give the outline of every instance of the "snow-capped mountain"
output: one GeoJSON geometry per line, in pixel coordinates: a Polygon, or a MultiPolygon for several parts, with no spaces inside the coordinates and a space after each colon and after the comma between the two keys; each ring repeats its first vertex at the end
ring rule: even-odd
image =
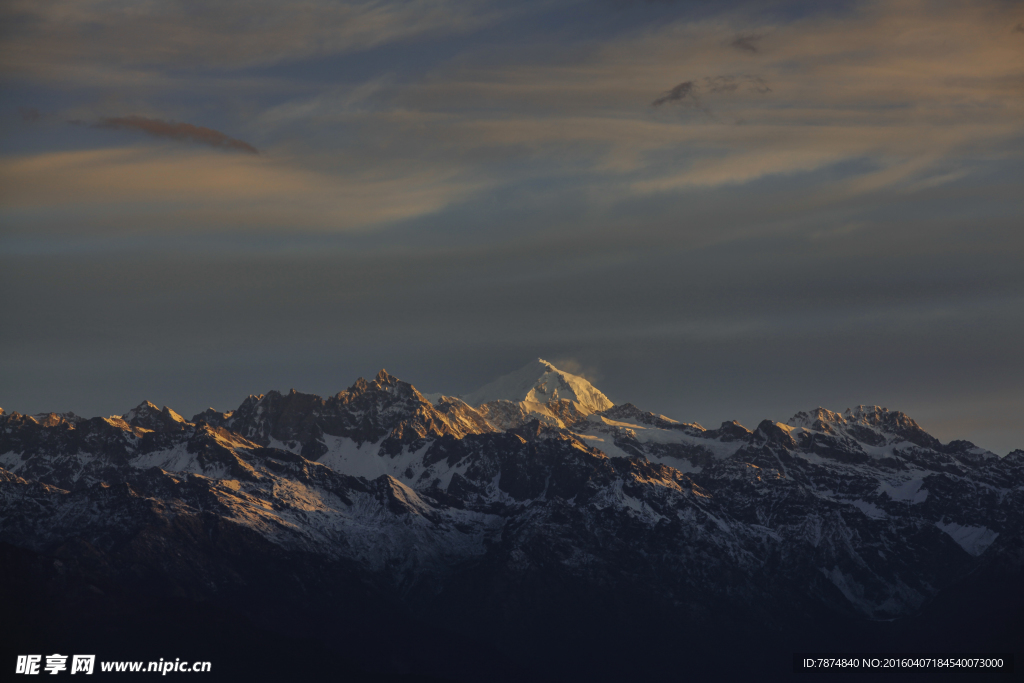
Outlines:
{"type": "Polygon", "coordinates": [[[536,419],[545,424],[562,427],[592,413],[612,408],[614,404],[588,381],[582,377],[560,370],[550,363],[542,359],[537,359],[516,371],[500,378],[462,397],[467,404],[475,407],[495,425],[505,429],[536,419]]]}
{"type": "MultiPolygon", "coordinates": [[[[71,414],[24,415],[0,412],[0,541],[34,567],[18,581],[43,581],[59,562],[61,581],[93,586],[104,595],[179,596],[233,610],[273,631],[286,622],[291,634],[337,638],[361,664],[370,651],[401,659],[414,671],[489,681],[498,674],[462,670],[432,649],[370,639],[358,620],[379,620],[383,603],[409,623],[428,623],[457,639],[471,638],[511,658],[531,676],[557,677],[572,664],[559,642],[585,649],[614,633],[620,642],[712,642],[726,632],[774,643],[771,633],[906,638],[923,632],[917,615],[941,609],[948,595],[1018,579],[1024,562],[1024,450],[1000,457],[962,440],[943,445],[904,413],[863,405],[838,414],[822,408],[799,413],[784,423],[764,420],[752,430],[730,421],[712,430],[610,401],[587,381],[540,360],[462,397],[428,396],[384,371],[328,398],[296,392],[248,396],[233,412],[205,411],[189,419],[146,402],[118,417],[85,419],[71,414]],[[325,605],[349,615],[342,621],[324,616],[325,605]]],[[[591,667],[594,676],[639,666],[626,651],[618,660],[603,652],[604,665],[591,667]]]]}
{"type": "Polygon", "coordinates": [[[494,381],[465,396],[464,400],[471,405],[477,406],[494,401],[504,401],[523,402],[544,405],[551,401],[567,400],[575,403],[580,407],[593,412],[607,409],[613,406],[607,397],[582,377],[560,370],[550,363],[542,359],[537,359],[517,371],[501,377],[494,381]]]}

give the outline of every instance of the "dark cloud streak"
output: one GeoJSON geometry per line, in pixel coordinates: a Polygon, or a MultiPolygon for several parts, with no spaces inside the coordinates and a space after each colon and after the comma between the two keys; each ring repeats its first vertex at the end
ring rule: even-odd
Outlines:
{"type": "MultiPolygon", "coordinates": [[[[771,88],[767,84],[765,80],[759,76],[749,75],[736,76],[732,75],[720,75],[712,77],[704,77],[704,88],[708,94],[736,92],[743,83],[748,84],[748,90],[762,94],[771,92],[771,88]]],[[[703,105],[697,94],[701,87],[694,81],[686,81],[677,85],[653,101],[650,106],[659,107],[670,102],[692,102],[692,106],[710,114],[710,109],[703,105]]]]}
{"type": "Polygon", "coordinates": [[[759,49],[757,44],[764,36],[757,34],[748,34],[746,35],[738,35],[730,44],[731,46],[743,51],[754,53],[758,53],[759,49]]]}
{"type": "MultiPolygon", "coordinates": [[[[197,143],[217,148],[244,152],[252,154],[259,154],[258,150],[247,142],[231,137],[217,130],[195,125],[131,115],[123,117],[107,117],[92,123],[90,127],[117,130],[137,130],[158,138],[197,143]]],[[[82,122],[73,119],[70,124],[81,124],[82,122]]]]}
{"type": "Polygon", "coordinates": [[[679,84],[652,102],[652,106],[658,107],[668,102],[682,101],[688,97],[699,107],[699,101],[696,95],[696,86],[693,81],[686,81],[679,84]]]}
{"type": "Polygon", "coordinates": [[[750,84],[750,90],[763,94],[773,91],[764,80],[764,79],[759,76],[746,76],[742,77],[750,84]]]}

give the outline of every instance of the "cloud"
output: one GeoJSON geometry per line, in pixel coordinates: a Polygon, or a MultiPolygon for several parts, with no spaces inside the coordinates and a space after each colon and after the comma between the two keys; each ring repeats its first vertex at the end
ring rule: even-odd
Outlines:
{"type": "Polygon", "coordinates": [[[681,101],[687,98],[694,102],[697,107],[700,103],[695,91],[697,87],[693,81],[685,81],[674,87],[652,102],[652,106],[657,107],[669,102],[681,101]]]}
{"type": "MultiPolygon", "coordinates": [[[[893,174],[903,186],[957,177],[995,159],[1018,158],[1024,108],[1019,35],[1005,30],[1019,20],[1000,3],[912,0],[858,3],[850,14],[822,12],[780,21],[768,28],[739,9],[709,18],[682,18],[598,37],[576,36],[571,50],[557,31],[542,34],[524,50],[520,41],[452,44],[452,56],[430,63],[425,71],[409,66],[404,50],[381,69],[296,83],[291,79],[262,99],[235,91],[201,103],[242,109],[264,134],[259,146],[292,166],[338,183],[376,178],[375,192],[407,181],[411,169],[442,178],[477,179],[437,193],[445,202],[467,197],[471,187],[503,188],[491,197],[477,197],[497,205],[542,178],[552,195],[565,186],[593,196],[594,207],[655,192],[747,183],[767,176],[837,169],[829,183],[862,175],[866,182],[843,185],[851,191],[876,192],[893,174]],[[749,57],[729,41],[770,33],[772,50],[759,53],[756,75],[749,73],[749,57]],[[668,116],[675,108],[697,109],[708,116],[668,116]]],[[[137,100],[114,111],[152,111],[141,88],[137,100]]],[[[222,70],[201,84],[213,92],[224,82],[222,70]]],[[[359,202],[387,205],[388,197],[365,196],[359,202]]],[[[83,107],[61,118],[96,116],[83,107]]],[[[330,194],[331,183],[312,183],[330,194]]],[[[222,155],[257,160],[253,154],[222,155]]],[[[161,81],[151,91],[163,95],[161,81]]]]}
{"type": "Polygon", "coordinates": [[[758,76],[744,76],[743,79],[747,81],[749,85],[749,90],[763,94],[773,91],[762,78],[758,76]]]}
{"type": "MultiPolygon", "coordinates": [[[[492,50],[487,60],[470,55],[433,72],[429,81],[405,85],[400,92],[384,90],[375,103],[402,112],[445,142],[441,152],[456,150],[462,159],[486,149],[488,160],[513,158],[549,159],[546,178],[563,172],[570,182],[582,182],[579,168],[608,174],[601,178],[621,190],[741,184],[774,174],[803,173],[840,165],[836,175],[871,177],[871,182],[855,186],[874,192],[882,170],[907,171],[900,183],[950,178],[949,168],[976,169],[980,160],[1020,157],[1014,142],[1023,133],[1024,105],[1018,35],[1008,33],[1010,11],[1000,2],[931,2],[924,0],[858,3],[851,14],[816,13],[772,25],[772,51],[760,53],[757,74],[744,73],[747,61],[730,42],[737,36],[761,36],[769,32],[739,13],[707,20],[680,20],[618,36],[569,55],[552,44],[538,60],[523,52],[492,50]],[[697,108],[721,122],[745,122],[745,126],[708,125],[706,117],[667,118],[651,115],[670,106],[697,108]]],[[[594,196],[613,195],[604,188],[594,196]]]]}
{"type": "Polygon", "coordinates": [[[585,365],[573,356],[559,356],[550,361],[554,366],[563,371],[582,377],[593,384],[599,382],[602,378],[602,373],[600,369],[593,365],[585,365]]]}
{"type": "Polygon", "coordinates": [[[35,122],[40,120],[44,117],[39,110],[35,108],[23,107],[19,107],[19,113],[23,121],[30,122],[35,122]]]}
{"type": "Polygon", "coordinates": [[[731,46],[742,51],[754,53],[759,52],[758,43],[764,36],[757,34],[738,35],[730,44],[731,46]]]}
{"type": "Polygon", "coordinates": [[[722,76],[704,77],[705,86],[709,93],[729,92],[730,93],[735,92],[739,89],[740,85],[746,83],[749,91],[764,94],[772,91],[764,79],[758,76],[748,75],[734,76],[736,75],[720,75],[722,76]]]}
{"type": "Polygon", "coordinates": [[[717,76],[715,77],[705,77],[704,81],[710,93],[725,92],[735,92],[739,86],[736,78],[732,76],[717,76]]]}
{"type": "Polygon", "coordinates": [[[4,72],[26,73],[46,79],[76,82],[113,82],[149,70],[193,68],[237,68],[278,63],[360,51],[403,40],[459,34],[493,22],[515,10],[496,8],[487,0],[357,0],[349,2],[309,0],[299,3],[282,3],[275,0],[226,0],[203,4],[200,14],[191,0],[169,0],[157,3],[131,3],[131,12],[109,0],[54,0],[44,3],[27,0],[7,0],[0,4],[0,23],[6,27],[0,63],[4,72]]]}
{"type": "MultiPolygon", "coordinates": [[[[763,94],[771,91],[764,80],[757,76],[747,76],[721,75],[704,78],[704,90],[710,95],[721,93],[735,93],[744,82],[749,86],[746,90],[763,94]]],[[[687,104],[700,110],[709,115],[713,116],[711,108],[703,103],[697,92],[702,88],[694,81],[685,81],[666,92],[652,102],[650,106],[659,107],[670,102],[676,102],[687,104]]]]}
{"type": "MultiPolygon", "coordinates": [[[[187,123],[180,123],[132,115],[123,117],[111,117],[103,118],[91,124],[91,127],[118,130],[135,130],[144,132],[154,137],[186,142],[192,142],[218,148],[255,154],[259,154],[258,150],[248,143],[228,136],[220,131],[187,123]]],[[[79,125],[80,121],[74,120],[68,123],[79,125]]]]}
{"type": "Polygon", "coordinates": [[[1017,32],[1024,33],[1024,23],[1019,23],[1014,27],[1013,32],[1017,32]]]}
{"type": "Polygon", "coordinates": [[[249,229],[256,231],[281,228],[314,231],[342,231],[360,229],[432,213],[482,187],[480,179],[464,180],[451,171],[434,168],[395,169],[385,176],[380,169],[355,168],[331,173],[296,167],[286,162],[255,155],[227,155],[205,150],[132,147],[58,152],[0,157],[0,211],[8,234],[33,230],[31,226],[58,216],[67,230],[84,229],[101,233],[160,231],[249,229]]]}
{"type": "Polygon", "coordinates": [[[961,149],[996,151],[1001,141],[1014,135],[1014,127],[979,124],[950,130],[942,126],[924,126],[908,123],[881,127],[869,125],[806,128],[784,125],[767,126],[754,124],[742,127],[706,126],[700,131],[704,146],[691,146],[691,160],[675,173],[664,173],[636,182],[632,189],[641,193],[742,184],[766,177],[814,171],[852,160],[867,162],[866,168],[847,178],[835,180],[830,192],[822,194],[816,201],[826,202],[879,191],[902,191],[922,182],[939,184],[963,177],[972,166],[966,165],[956,175],[935,171],[956,158],[961,149]]]}

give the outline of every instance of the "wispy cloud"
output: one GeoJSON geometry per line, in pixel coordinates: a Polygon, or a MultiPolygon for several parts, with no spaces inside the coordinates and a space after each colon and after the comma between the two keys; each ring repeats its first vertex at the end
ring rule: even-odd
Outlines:
{"type": "MultiPolygon", "coordinates": [[[[70,210],[65,223],[117,232],[159,229],[174,232],[184,230],[277,229],[282,228],[315,231],[341,231],[357,229],[428,214],[481,189],[481,180],[468,180],[432,169],[409,169],[383,176],[374,169],[332,173],[314,171],[257,155],[228,155],[202,150],[186,149],[174,150],[134,147],[0,157],[0,210],[50,215],[70,210]]],[[[8,225],[9,232],[15,232],[18,226],[8,225]]]]}
{"type": "MultiPolygon", "coordinates": [[[[91,123],[91,127],[117,130],[140,131],[157,138],[196,143],[212,147],[255,154],[260,153],[255,147],[244,141],[234,138],[214,129],[196,125],[131,115],[122,117],[107,117],[91,123]]],[[[70,121],[74,124],[81,124],[81,121],[70,121]]]]}
{"type": "Polygon", "coordinates": [[[592,383],[597,383],[603,378],[603,374],[599,368],[593,365],[585,365],[575,357],[571,356],[559,356],[550,361],[556,367],[566,372],[582,377],[592,383]]]}
{"type": "Polygon", "coordinates": [[[353,2],[310,0],[300,3],[281,3],[274,0],[229,0],[205,4],[200,14],[189,0],[134,4],[129,12],[111,0],[54,0],[43,4],[29,0],[9,0],[0,6],[0,22],[18,29],[5,31],[0,62],[4,72],[61,80],[92,74],[93,78],[114,79],[140,69],[166,69],[222,67],[235,68],[358,51],[418,37],[452,35],[485,25],[502,15],[494,3],[483,0],[357,0],[353,2]]]}
{"type": "Polygon", "coordinates": [[[746,75],[734,76],[736,75],[720,75],[722,76],[707,77],[703,78],[705,87],[709,93],[729,93],[736,92],[742,85],[746,85],[746,90],[763,94],[771,92],[771,89],[763,78],[758,76],[746,75]]]}
{"type": "MultiPolygon", "coordinates": [[[[540,63],[495,54],[477,66],[468,58],[431,74],[429,82],[407,86],[390,94],[394,108],[438,131],[448,150],[487,149],[492,159],[498,152],[551,158],[548,173],[563,164],[568,174],[579,172],[568,154],[574,154],[590,170],[622,174],[619,187],[650,190],[749,182],[771,174],[804,172],[852,161],[845,172],[870,176],[889,168],[931,182],[955,176],[931,171],[986,156],[1014,154],[1011,141],[1024,134],[1024,73],[1017,39],[1005,32],[1011,10],[1003,3],[931,2],[924,0],[860,3],[840,18],[824,12],[766,27],[753,23],[737,32],[747,18],[741,14],[698,21],[679,21],[623,35],[579,56],[540,63]],[[757,74],[750,74],[749,51],[731,44],[739,37],[770,35],[773,49],[758,51],[757,74]],[[696,108],[714,117],[667,117],[670,106],[696,108]]],[[[874,182],[851,186],[870,190],[874,182]]]]}
{"type": "MultiPolygon", "coordinates": [[[[345,79],[316,79],[253,101],[226,103],[224,111],[244,114],[237,131],[259,131],[260,146],[295,169],[310,173],[311,183],[296,196],[314,200],[310,187],[329,194],[346,182],[366,193],[413,187],[425,213],[473,196],[473,191],[536,186],[538,177],[548,186],[584,187],[600,202],[706,187],[745,184],[771,175],[807,173],[843,165],[837,193],[878,192],[888,181],[906,188],[958,180],[983,160],[1020,156],[1013,142],[1024,135],[1024,67],[1020,60],[1020,33],[1007,32],[1020,18],[1001,1],[892,0],[857,3],[841,16],[822,12],[770,24],[739,9],[712,17],[661,22],[590,40],[577,36],[571,46],[557,30],[539,36],[528,51],[515,41],[452,47],[452,54],[423,70],[379,69],[345,79]],[[435,178],[427,192],[409,169],[435,178]],[[678,116],[678,110],[706,112],[703,116],[678,116]],[[740,39],[758,51],[735,44],[740,39]]],[[[253,145],[216,131],[151,119],[122,117],[100,125],[242,151],[253,145]]],[[[390,215],[384,209],[395,196],[359,197],[366,219],[338,221],[337,225],[369,225],[390,215]]],[[[294,17],[280,19],[282,55],[308,55],[289,33],[294,17]]],[[[282,217],[293,204],[284,193],[269,192],[264,203],[279,202],[282,217]]],[[[162,111],[141,101],[120,111],[162,111]]],[[[304,210],[305,222],[328,227],[333,219],[315,220],[304,210]]],[[[379,6],[386,17],[403,10],[385,2],[379,6]]],[[[167,63],[177,63],[180,45],[167,53],[167,63]]],[[[60,118],[96,116],[85,109],[60,118]]],[[[174,115],[192,121],[186,104],[174,115]]],[[[412,3],[421,11],[441,3],[412,3]]],[[[155,180],[155,160],[145,166],[155,180]]],[[[333,200],[311,203],[333,207],[333,200]]]]}

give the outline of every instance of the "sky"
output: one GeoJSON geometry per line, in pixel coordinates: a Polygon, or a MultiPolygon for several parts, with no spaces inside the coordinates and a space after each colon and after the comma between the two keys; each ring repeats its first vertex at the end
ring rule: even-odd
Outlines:
{"type": "Polygon", "coordinates": [[[121,414],[146,399],[189,416],[209,406],[231,410],[248,395],[278,389],[331,395],[384,368],[426,392],[465,393],[538,357],[591,379],[612,400],[712,427],[734,418],[750,427],[819,406],[837,410],[868,403],[904,411],[944,442],[962,437],[1001,454],[1024,445],[1024,6],[1007,1],[721,2],[650,0],[366,0],[361,2],[6,0],[0,14],[0,407],[25,413],[121,414]]]}

